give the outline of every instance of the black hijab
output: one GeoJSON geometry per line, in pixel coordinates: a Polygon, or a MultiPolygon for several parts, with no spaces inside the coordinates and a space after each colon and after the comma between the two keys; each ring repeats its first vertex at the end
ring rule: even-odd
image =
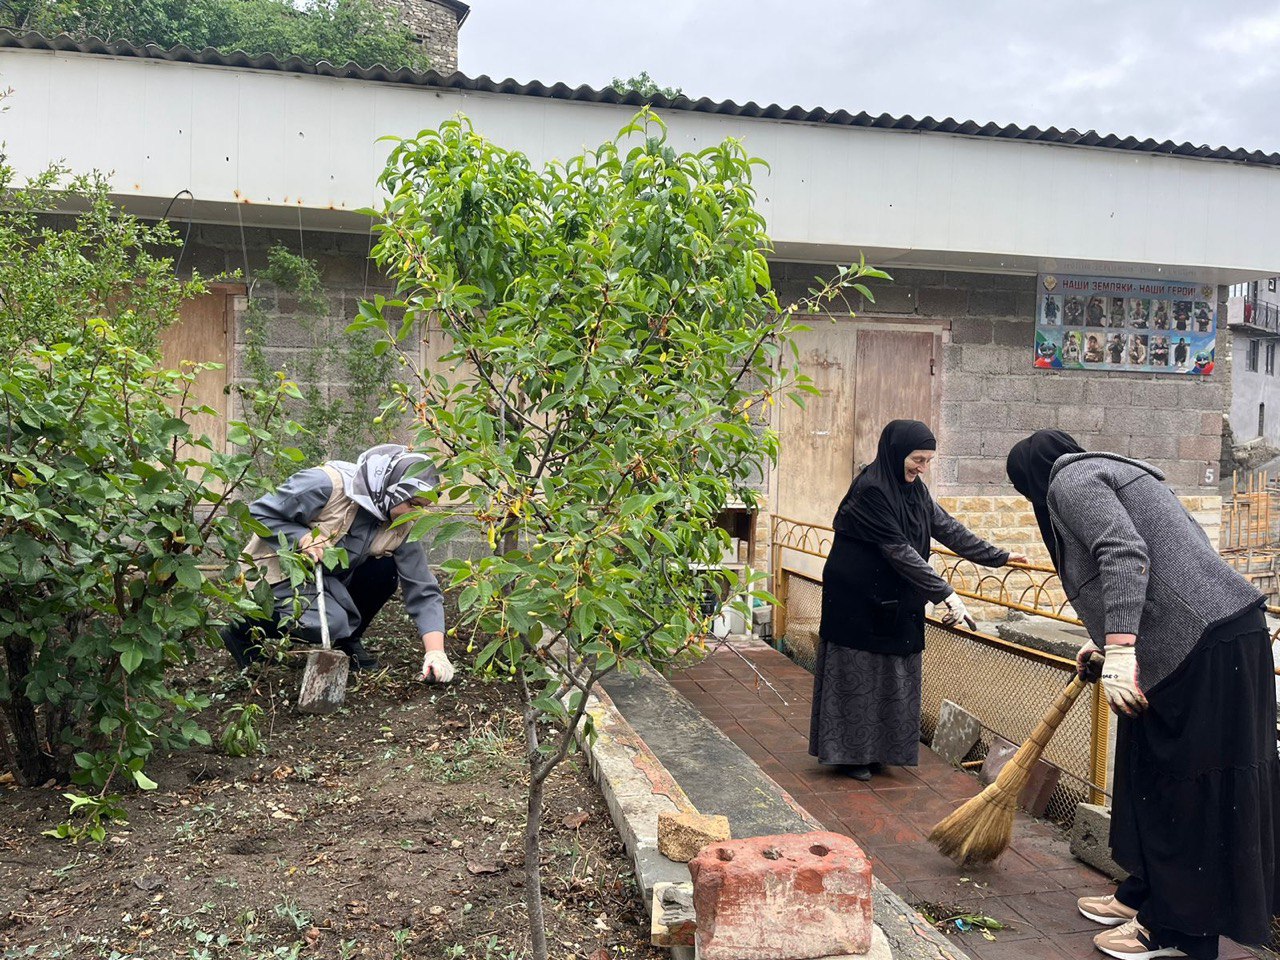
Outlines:
{"type": "Polygon", "coordinates": [[[1065,455],[1085,452],[1069,434],[1059,430],[1041,430],[1019,442],[1011,450],[1007,459],[1007,474],[1015,489],[1031,502],[1043,540],[1053,559],[1055,569],[1059,566],[1060,545],[1049,514],[1047,498],[1053,468],[1058,459],[1065,455]]]}
{"type": "Polygon", "coordinates": [[[919,479],[909,484],[905,479],[905,460],[914,450],[936,450],[936,438],[923,422],[912,420],[895,420],[887,425],[880,436],[876,459],[858,474],[839,506],[833,524],[836,532],[861,541],[883,545],[908,543],[923,557],[928,558],[931,538],[932,501],[926,485],[919,479]]]}

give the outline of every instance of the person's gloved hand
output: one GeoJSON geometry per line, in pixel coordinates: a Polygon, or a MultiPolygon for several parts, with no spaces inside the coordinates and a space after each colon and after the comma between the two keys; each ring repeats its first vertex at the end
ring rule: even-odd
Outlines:
{"type": "Polygon", "coordinates": [[[954,592],[940,603],[945,611],[941,619],[945,625],[962,625],[971,630],[976,630],[976,622],[966,609],[963,601],[958,594],[954,592]]]}
{"type": "Polygon", "coordinates": [[[438,650],[425,653],[420,679],[421,681],[448,684],[454,677],[455,669],[444,651],[438,650]]]}
{"type": "Polygon", "coordinates": [[[1138,684],[1136,650],[1134,645],[1115,645],[1108,643],[1105,650],[1105,661],[1100,680],[1112,710],[1130,717],[1134,717],[1147,708],[1147,701],[1138,684]]]}
{"type": "Polygon", "coordinates": [[[1081,679],[1087,681],[1099,679],[1096,677],[1090,677],[1088,674],[1088,664],[1091,657],[1095,654],[1101,655],[1102,651],[1091,639],[1079,648],[1076,656],[1077,674],[1081,679]]]}

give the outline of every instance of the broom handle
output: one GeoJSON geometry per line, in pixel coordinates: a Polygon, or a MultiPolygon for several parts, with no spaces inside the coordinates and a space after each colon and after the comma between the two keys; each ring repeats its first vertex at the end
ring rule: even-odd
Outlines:
{"type": "Polygon", "coordinates": [[[332,649],[330,634],[327,619],[326,604],[323,579],[323,565],[317,561],[316,568],[316,582],[318,610],[321,626],[322,645],[324,650],[332,649]]]}
{"type": "Polygon", "coordinates": [[[1016,753],[1008,766],[1016,766],[1023,771],[1029,770],[1039,759],[1048,743],[1079,696],[1087,685],[1077,674],[1059,696],[1056,701],[1032,733],[1030,737],[1016,753]]]}
{"type": "MultiPolygon", "coordinates": [[[[1037,759],[1062,722],[1068,712],[1086,685],[1079,677],[1075,677],[1062,693],[1034,730],[1027,742],[1036,744],[1035,755],[1037,759]]],[[[1024,752],[1020,749],[1014,759],[1015,764],[1024,752]]],[[[1018,764],[1025,769],[1033,764],[1033,759],[1030,764],[1018,764]]],[[[1025,754],[1030,754],[1029,749],[1025,754]]]]}

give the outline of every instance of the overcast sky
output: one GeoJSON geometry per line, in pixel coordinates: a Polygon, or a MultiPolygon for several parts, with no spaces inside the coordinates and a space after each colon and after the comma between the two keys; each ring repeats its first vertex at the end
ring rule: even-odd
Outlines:
{"type": "Polygon", "coordinates": [[[1280,0],[838,0],[646,0],[470,0],[473,10],[460,35],[460,68],[467,74],[597,86],[647,70],[659,84],[681,87],[687,96],[881,113],[1096,130],[1102,132],[1280,152],[1280,0]]]}

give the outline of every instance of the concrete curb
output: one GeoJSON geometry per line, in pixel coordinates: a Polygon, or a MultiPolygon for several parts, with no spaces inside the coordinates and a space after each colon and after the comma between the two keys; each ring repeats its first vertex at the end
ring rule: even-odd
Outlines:
{"type": "Polygon", "coordinates": [[[589,768],[603,796],[635,869],[636,877],[646,905],[651,904],[654,885],[660,882],[689,882],[690,875],[686,864],[672,862],[658,852],[657,821],[659,812],[697,812],[683,790],[618,710],[605,690],[598,686],[589,701],[586,712],[591,718],[594,735],[592,742],[585,743],[585,724],[579,727],[578,740],[588,758],[589,768]]]}
{"type": "MultiPolygon", "coordinates": [[[[696,810],[688,795],[629,721],[607,691],[598,687],[586,707],[596,733],[593,742],[586,742],[582,725],[577,736],[634,866],[647,911],[651,909],[655,883],[690,881],[687,865],[670,862],[657,851],[656,818],[661,810],[690,811],[696,810]]],[[[717,756],[731,757],[735,766],[749,765],[757,793],[771,793],[776,809],[786,808],[787,821],[766,832],[808,832],[825,828],[724,735],[656,673],[645,668],[637,679],[662,705],[663,715],[682,714],[678,721],[685,728],[697,722],[702,743],[711,743],[717,756]]],[[[936,930],[908,904],[874,877],[872,897],[876,925],[885,936],[886,952],[899,960],[968,960],[968,955],[936,930]]],[[[671,948],[674,960],[693,960],[692,948],[671,948]]]]}

